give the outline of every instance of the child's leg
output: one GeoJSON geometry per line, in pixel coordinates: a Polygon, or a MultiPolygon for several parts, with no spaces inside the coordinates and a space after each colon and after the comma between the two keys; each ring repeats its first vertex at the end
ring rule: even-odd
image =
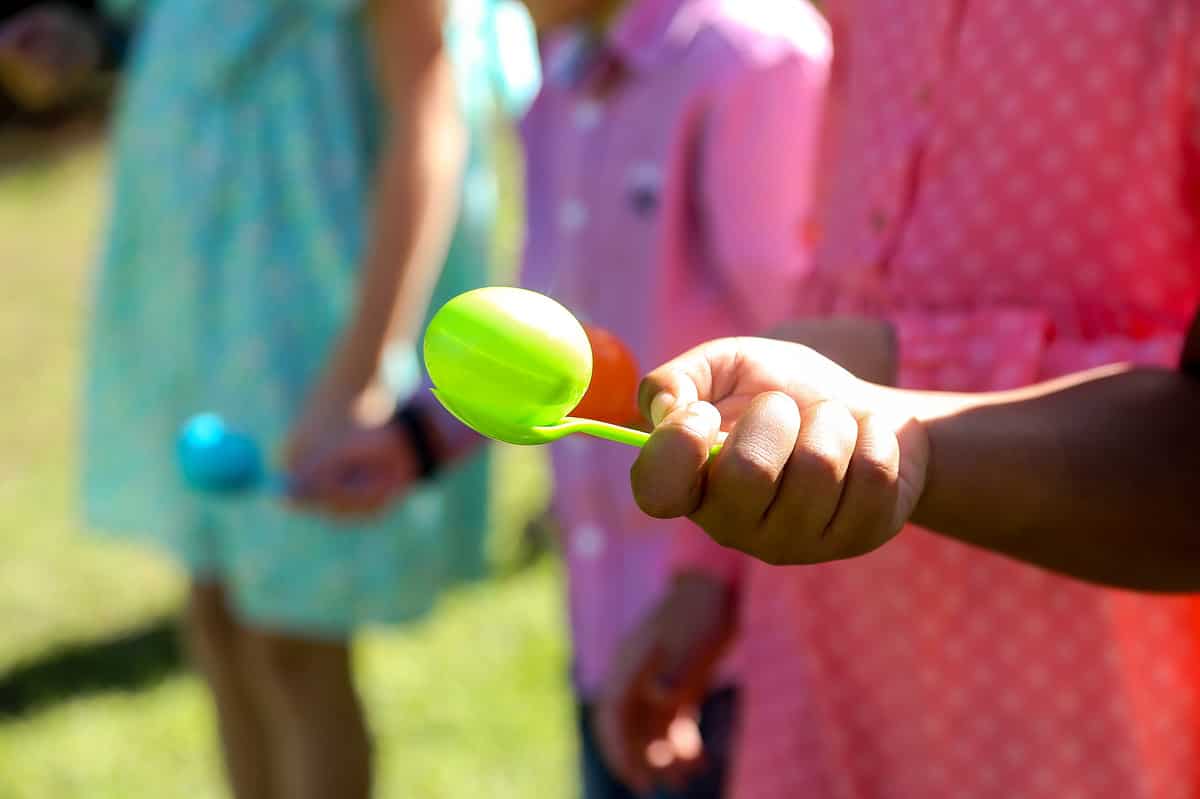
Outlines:
{"type": "Polygon", "coordinates": [[[254,695],[251,676],[247,670],[241,643],[242,631],[230,612],[224,590],[218,583],[196,582],[191,587],[186,623],[189,648],[214,697],[225,764],[233,794],[238,799],[272,799],[271,780],[271,757],[261,708],[254,695]]]}
{"type": "Polygon", "coordinates": [[[353,686],[349,643],[314,640],[243,627],[243,639],[254,676],[254,692],[263,701],[268,734],[274,757],[275,796],[290,799],[366,799],[371,787],[370,744],[363,711],[353,686]]]}

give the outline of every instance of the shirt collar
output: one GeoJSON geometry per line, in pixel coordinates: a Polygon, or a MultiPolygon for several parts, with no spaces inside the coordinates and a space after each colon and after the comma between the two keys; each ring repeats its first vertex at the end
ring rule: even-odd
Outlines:
{"type": "Polygon", "coordinates": [[[547,76],[553,81],[567,85],[577,84],[600,59],[607,57],[617,60],[624,67],[635,72],[653,68],[683,49],[694,37],[700,27],[701,9],[717,0],[630,0],[629,4],[621,10],[608,30],[600,34],[583,26],[572,26],[554,38],[547,61],[547,76]]]}

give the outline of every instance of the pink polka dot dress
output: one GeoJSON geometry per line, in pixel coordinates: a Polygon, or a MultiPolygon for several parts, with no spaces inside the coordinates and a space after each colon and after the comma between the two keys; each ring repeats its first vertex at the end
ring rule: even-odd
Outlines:
{"type": "MultiPolygon", "coordinates": [[[[811,314],[869,314],[893,319],[899,330],[902,385],[947,390],[1003,389],[1109,362],[1172,363],[1200,294],[1197,212],[1200,208],[1200,2],[1183,0],[836,0],[824,4],[834,30],[835,55],[816,266],[803,300],[811,314]]],[[[1197,605],[1193,599],[1133,595],[1076,582],[910,528],[881,550],[855,561],[788,569],[754,565],[743,578],[744,739],[732,793],[741,799],[928,799],[945,796],[984,799],[1162,799],[1200,796],[1200,668],[1197,605]]],[[[679,559],[703,558],[704,543],[695,535],[679,559]]]]}

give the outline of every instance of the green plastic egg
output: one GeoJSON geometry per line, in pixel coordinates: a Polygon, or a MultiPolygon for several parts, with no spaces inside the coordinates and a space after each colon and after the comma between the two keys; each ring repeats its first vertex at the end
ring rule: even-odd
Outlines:
{"type": "Polygon", "coordinates": [[[507,287],[486,287],[455,296],[437,312],[426,329],[423,347],[426,368],[440,397],[449,405],[482,410],[495,421],[517,426],[553,425],[562,420],[579,402],[589,386],[592,369],[592,356],[588,338],[582,326],[564,306],[546,296],[529,290],[507,287]]]}

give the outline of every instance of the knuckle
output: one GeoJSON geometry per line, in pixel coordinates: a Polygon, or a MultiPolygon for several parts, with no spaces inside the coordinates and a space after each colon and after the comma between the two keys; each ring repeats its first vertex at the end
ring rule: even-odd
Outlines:
{"type": "Polygon", "coordinates": [[[791,468],[798,472],[803,479],[805,483],[816,484],[823,487],[833,486],[840,482],[843,477],[843,462],[839,454],[827,448],[809,447],[794,452],[791,461],[791,468]]]}
{"type": "Polygon", "coordinates": [[[856,480],[876,495],[884,496],[896,490],[899,475],[895,464],[885,458],[873,454],[856,458],[853,466],[856,480]]]}
{"type": "Polygon", "coordinates": [[[857,429],[857,422],[847,406],[840,402],[830,399],[819,399],[805,409],[808,414],[819,414],[826,423],[836,426],[844,432],[849,429],[857,429]]]}
{"type": "Polygon", "coordinates": [[[852,447],[859,437],[859,425],[854,416],[845,405],[831,400],[822,400],[817,403],[808,411],[816,421],[815,427],[821,432],[821,437],[832,442],[838,442],[835,446],[852,447]]]}
{"type": "Polygon", "coordinates": [[[772,485],[778,477],[778,468],[761,448],[750,446],[737,446],[722,453],[714,467],[713,479],[731,489],[740,491],[749,488],[758,488],[772,485]]]}
{"type": "Polygon", "coordinates": [[[698,414],[690,412],[684,412],[665,422],[653,433],[660,439],[673,439],[673,446],[682,451],[686,451],[695,458],[702,459],[708,448],[708,432],[705,418],[698,414]]]}

